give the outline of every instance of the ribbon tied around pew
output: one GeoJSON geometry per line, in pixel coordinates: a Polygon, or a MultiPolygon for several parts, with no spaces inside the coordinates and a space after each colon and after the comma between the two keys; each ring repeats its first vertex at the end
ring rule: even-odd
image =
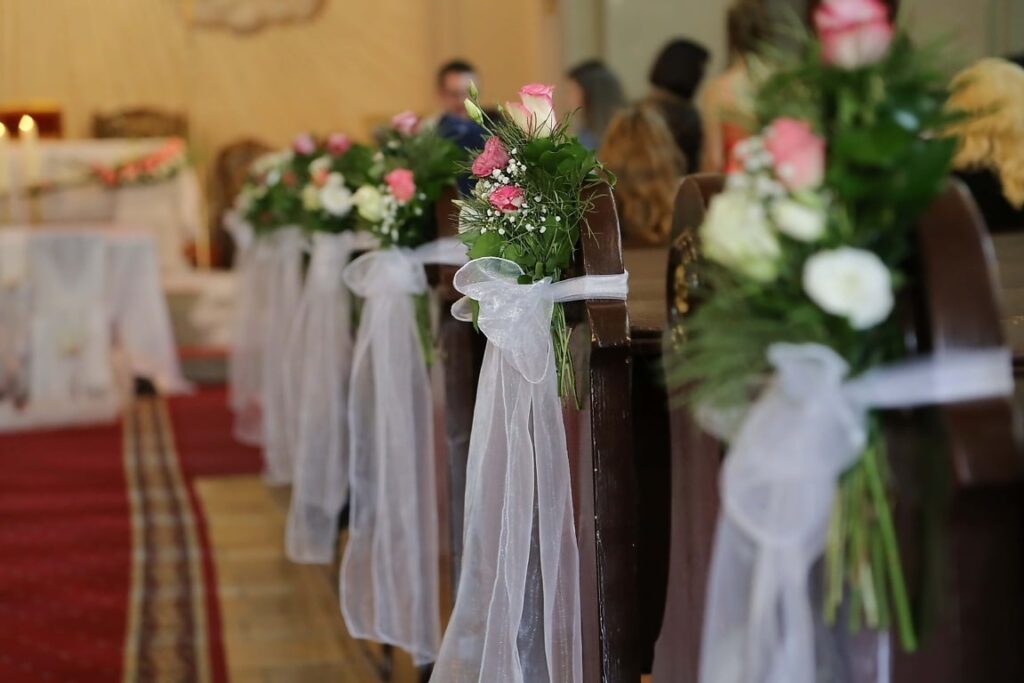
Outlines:
{"type": "Polygon", "coordinates": [[[776,376],[750,410],[731,445],[720,478],[722,506],[717,529],[705,613],[700,671],[700,683],[813,683],[816,679],[814,610],[808,588],[809,572],[824,550],[831,511],[840,475],[856,462],[868,439],[867,415],[871,409],[904,408],[1005,396],[1012,392],[1011,358],[1007,348],[938,352],[933,355],[880,367],[848,380],[849,366],[835,351],[821,344],[772,344],[768,354],[776,376]]]}
{"type": "Polygon", "coordinates": [[[552,311],[555,303],[588,299],[626,299],[629,275],[588,275],[554,283],[547,279],[531,284],[518,284],[524,272],[515,262],[489,256],[471,261],[455,273],[454,287],[466,296],[453,306],[453,315],[461,321],[473,320],[471,300],[479,302],[477,324],[488,340],[479,381],[468,458],[463,564],[455,605],[433,673],[432,681],[455,683],[502,681],[512,683],[579,683],[582,679],[582,649],[578,550],[573,515],[571,482],[561,402],[558,395],[551,327],[552,311]]]}

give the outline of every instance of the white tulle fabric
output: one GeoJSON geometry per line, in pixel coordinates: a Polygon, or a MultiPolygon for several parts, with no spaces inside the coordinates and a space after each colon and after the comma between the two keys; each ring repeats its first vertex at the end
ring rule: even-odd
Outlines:
{"type": "Polygon", "coordinates": [[[393,248],[368,253],[354,260],[344,271],[344,281],[355,294],[365,298],[353,358],[349,406],[350,454],[350,530],[341,568],[340,585],[342,611],[352,636],[395,645],[409,652],[418,666],[434,660],[440,639],[438,548],[438,521],[433,454],[433,414],[430,385],[418,335],[413,296],[428,291],[424,263],[464,264],[465,246],[446,238],[413,250],[393,248]]]}
{"type": "Polygon", "coordinates": [[[721,475],[722,511],[718,524],[706,605],[700,673],[700,683],[812,683],[816,680],[813,606],[808,588],[809,572],[823,552],[838,476],[855,463],[867,440],[866,412],[874,408],[897,408],[971,400],[1006,395],[1012,391],[1011,359],[1008,349],[950,352],[879,368],[847,381],[848,365],[830,348],[815,344],[775,344],[767,354],[777,374],[750,411],[731,446],[721,475]]]}
{"type": "Polygon", "coordinates": [[[255,446],[263,445],[262,419],[263,349],[266,331],[269,265],[273,251],[269,240],[255,240],[253,227],[234,212],[228,212],[223,223],[236,243],[237,305],[229,357],[229,404],[234,415],[234,435],[237,440],[255,446]]]}
{"type": "Polygon", "coordinates": [[[346,232],[339,234],[313,234],[312,255],[303,293],[293,325],[285,374],[299,378],[298,396],[288,396],[288,403],[297,407],[295,443],[295,469],[285,538],[287,555],[292,561],[307,563],[329,563],[333,560],[337,543],[338,519],[348,492],[348,443],[347,406],[353,342],[351,330],[352,310],[350,293],[342,284],[342,273],[354,251],[373,249],[377,241],[366,232],[346,232]]]}
{"type": "Polygon", "coordinates": [[[587,299],[626,299],[628,288],[628,274],[578,277],[553,284],[547,280],[528,285],[516,284],[523,271],[517,264],[497,257],[473,260],[456,273],[454,285],[465,297],[452,308],[457,319],[472,320],[469,299],[479,302],[478,326],[488,339],[479,382],[469,450],[462,571],[455,607],[431,679],[438,683],[578,683],[583,679],[578,551],[573,516],[571,484],[561,402],[558,395],[551,324],[554,303],[587,299]]]}
{"type": "Polygon", "coordinates": [[[289,404],[288,397],[298,395],[297,385],[299,378],[286,373],[285,363],[292,323],[300,302],[302,287],[302,260],[307,241],[299,227],[288,226],[278,229],[268,237],[270,252],[268,256],[266,279],[267,304],[261,364],[262,368],[262,420],[265,478],[270,485],[285,485],[291,483],[294,470],[294,442],[290,439],[296,432],[289,422],[298,418],[294,406],[289,404]]]}

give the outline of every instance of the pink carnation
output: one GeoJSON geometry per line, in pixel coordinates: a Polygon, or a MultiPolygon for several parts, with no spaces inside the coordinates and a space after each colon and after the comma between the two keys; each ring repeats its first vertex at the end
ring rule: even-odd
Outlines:
{"type": "Polygon", "coordinates": [[[489,197],[490,204],[496,209],[507,212],[516,211],[522,206],[525,200],[524,192],[521,188],[513,186],[501,186],[492,192],[489,197]]]}
{"type": "Polygon", "coordinates": [[[338,156],[345,154],[351,148],[352,143],[349,137],[343,133],[331,133],[328,138],[326,145],[328,152],[333,155],[338,156]]]}
{"type": "Polygon", "coordinates": [[[509,161],[509,156],[499,138],[492,136],[486,140],[483,151],[479,154],[473,162],[471,169],[473,174],[481,178],[490,176],[494,170],[503,169],[509,161]]]}
{"type": "Polygon", "coordinates": [[[814,12],[814,23],[822,45],[822,59],[828,64],[846,69],[854,69],[875,63],[886,54],[893,37],[893,28],[889,20],[887,7],[879,0],[825,0],[814,12]]]}
{"type": "Polygon", "coordinates": [[[798,119],[784,117],[774,120],[765,131],[764,138],[765,148],[771,156],[776,177],[790,190],[815,189],[823,181],[825,169],[825,141],[814,133],[809,123],[798,119]]]}
{"type": "Polygon", "coordinates": [[[398,168],[388,173],[385,177],[385,181],[389,187],[392,195],[400,202],[407,202],[414,197],[416,190],[414,175],[410,169],[398,168]]]}
{"type": "Polygon", "coordinates": [[[293,141],[293,148],[295,152],[304,155],[312,155],[316,150],[316,143],[312,136],[308,133],[304,133],[295,137],[293,141]]]}
{"type": "Polygon", "coordinates": [[[411,136],[416,132],[419,126],[420,120],[417,114],[411,111],[404,111],[394,116],[391,121],[392,127],[404,136],[411,136]]]}

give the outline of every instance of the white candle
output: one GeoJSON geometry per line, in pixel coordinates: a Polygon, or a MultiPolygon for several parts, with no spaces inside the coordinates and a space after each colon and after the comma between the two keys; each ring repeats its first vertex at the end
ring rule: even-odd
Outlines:
{"type": "Polygon", "coordinates": [[[8,144],[8,132],[6,126],[0,121],[0,200],[5,202],[11,200],[7,196],[10,191],[8,144]]]}
{"type": "Polygon", "coordinates": [[[25,113],[19,121],[19,139],[22,152],[23,166],[25,175],[24,184],[29,189],[41,180],[41,160],[38,147],[38,128],[33,118],[25,113]]]}

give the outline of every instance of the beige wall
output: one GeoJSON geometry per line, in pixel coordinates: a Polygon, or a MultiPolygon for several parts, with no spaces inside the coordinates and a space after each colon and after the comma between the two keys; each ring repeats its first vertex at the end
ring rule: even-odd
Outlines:
{"type": "Polygon", "coordinates": [[[254,135],[282,145],[298,130],[346,130],[358,136],[367,136],[371,124],[407,107],[426,113],[433,108],[432,74],[440,60],[461,55],[479,64],[485,101],[509,99],[521,83],[557,77],[562,57],[545,37],[559,34],[556,4],[551,0],[518,0],[515,4],[459,0],[327,0],[321,14],[311,22],[270,28],[244,37],[221,30],[188,26],[181,12],[182,0],[0,0],[0,102],[42,98],[57,101],[63,108],[69,137],[88,136],[90,117],[95,110],[149,104],[188,112],[194,147],[201,158],[211,156],[217,147],[239,136],[254,135]]]}

